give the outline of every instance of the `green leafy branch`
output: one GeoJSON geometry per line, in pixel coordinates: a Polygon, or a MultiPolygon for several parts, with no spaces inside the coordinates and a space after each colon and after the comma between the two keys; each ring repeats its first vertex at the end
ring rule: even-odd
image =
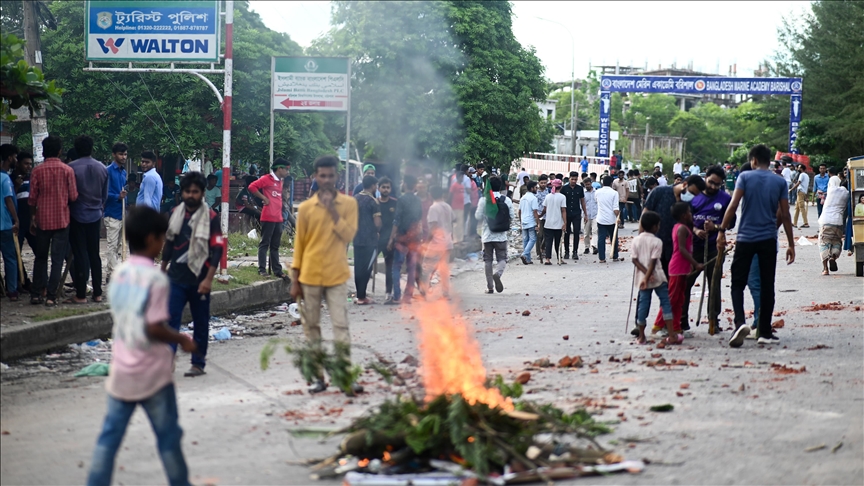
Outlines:
{"type": "Polygon", "coordinates": [[[10,111],[27,105],[31,115],[40,110],[43,106],[61,110],[61,97],[63,90],[55,85],[55,81],[46,82],[41,69],[29,65],[24,58],[24,41],[12,34],[3,34],[0,38],[0,96],[2,100],[0,107],[0,117],[5,121],[14,121],[17,117],[10,111]]]}

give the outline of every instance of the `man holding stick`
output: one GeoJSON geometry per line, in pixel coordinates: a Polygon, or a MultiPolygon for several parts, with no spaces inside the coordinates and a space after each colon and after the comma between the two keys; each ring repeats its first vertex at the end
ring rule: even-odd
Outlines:
{"type": "MultiPolygon", "coordinates": [[[[350,359],[350,333],[348,325],[347,294],[347,281],[350,277],[350,270],[347,259],[347,246],[352,240],[357,230],[358,208],[355,198],[339,193],[336,189],[337,169],[339,162],[335,156],[326,155],[317,158],[314,163],[315,177],[318,188],[315,194],[299,206],[298,211],[294,258],[292,264],[292,278],[291,297],[300,304],[301,320],[306,337],[312,346],[321,346],[320,320],[322,299],[326,301],[332,321],[336,353],[344,353],[350,359]]],[[[323,374],[319,368],[317,372],[318,378],[309,393],[318,393],[326,390],[323,374]]],[[[354,382],[349,390],[343,390],[350,395],[362,392],[362,388],[354,382]]]]}
{"type": "Polygon", "coordinates": [[[127,192],[125,187],[127,182],[127,173],[125,168],[128,148],[126,144],[119,142],[113,145],[112,149],[113,163],[108,166],[107,171],[108,176],[107,187],[107,199],[104,209],[104,222],[106,230],[108,257],[106,273],[108,277],[106,283],[110,278],[114,268],[118,265],[118,252],[121,259],[125,259],[125,252],[121,251],[121,246],[125,246],[122,236],[127,192]]]}
{"type": "Polygon", "coordinates": [[[11,145],[2,145],[2,171],[0,171],[0,249],[4,261],[5,281],[7,294],[11,302],[18,301],[19,266],[18,247],[15,238],[19,229],[19,222],[15,205],[15,193],[11,179],[8,173],[11,163],[17,159],[17,148],[11,145]]]}

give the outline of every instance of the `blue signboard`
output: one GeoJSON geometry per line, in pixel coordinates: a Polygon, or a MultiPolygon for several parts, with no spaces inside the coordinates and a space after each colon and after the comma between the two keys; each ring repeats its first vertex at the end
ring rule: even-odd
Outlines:
{"type": "Polygon", "coordinates": [[[220,15],[217,1],[135,1],[91,0],[86,3],[86,37],[87,61],[184,62],[219,62],[220,40],[219,42],[220,15]]]}
{"type": "Polygon", "coordinates": [[[627,76],[611,75],[601,77],[601,91],[691,94],[739,94],[762,95],[785,95],[800,94],[802,90],[802,78],[737,78],[715,77],[677,76],[627,76]]]}
{"type": "Polygon", "coordinates": [[[635,92],[677,94],[716,94],[731,95],[735,94],[754,95],[790,95],[790,113],[789,150],[793,153],[799,153],[794,144],[797,138],[797,132],[801,119],[803,78],[744,78],[681,76],[637,76],[607,75],[600,78],[600,116],[598,157],[609,157],[609,146],[608,141],[610,121],[609,112],[611,92],[635,92]]]}

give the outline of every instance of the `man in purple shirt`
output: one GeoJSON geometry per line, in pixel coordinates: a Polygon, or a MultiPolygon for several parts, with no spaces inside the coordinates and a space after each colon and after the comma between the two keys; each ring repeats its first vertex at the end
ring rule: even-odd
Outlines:
{"type": "MultiPolygon", "coordinates": [[[[709,282],[711,281],[717,254],[716,242],[717,236],[716,227],[720,224],[731,201],[731,196],[722,190],[725,179],[725,172],[721,166],[714,165],[707,168],[705,183],[705,190],[691,201],[695,237],[693,239],[693,256],[698,263],[710,262],[703,267],[709,282]],[[706,237],[707,239],[707,256],[706,253],[706,237]]],[[[686,331],[690,329],[689,322],[689,308],[691,291],[699,277],[699,273],[689,276],[686,293],[688,297],[683,310],[681,324],[682,330],[686,331]]],[[[716,325],[721,307],[721,296],[719,291],[715,293],[709,291],[708,298],[710,313],[707,314],[709,321],[713,320],[716,325]]],[[[734,227],[735,221],[733,220],[730,227],[734,227]]],[[[714,327],[719,330],[719,326],[714,327]]]]}
{"type": "Polygon", "coordinates": [[[93,293],[93,302],[102,302],[102,265],[99,252],[100,248],[99,242],[102,216],[107,198],[107,185],[108,175],[106,167],[99,161],[91,157],[94,142],[92,138],[82,134],[75,139],[74,146],[79,158],[70,163],[69,167],[73,169],[78,189],[78,199],[70,205],[70,242],[74,260],[73,279],[76,295],[69,303],[81,304],[86,303],[86,287],[92,271],[93,293]]]}

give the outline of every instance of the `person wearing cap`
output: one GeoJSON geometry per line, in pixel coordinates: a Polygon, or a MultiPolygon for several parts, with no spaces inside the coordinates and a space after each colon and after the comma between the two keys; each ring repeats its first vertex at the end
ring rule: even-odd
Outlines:
{"type": "MultiPolygon", "coordinates": [[[[361,177],[361,181],[354,187],[352,195],[355,197],[364,190],[362,179],[368,176],[376,177],[376,167],[372,164],[365,164],[362,169],[363,171],[363,177],[361,177]]],[[[375,197],[380,199],[380,192],[376,189],[375,197]]]]}
{"type": "Polygon", "coordinates": [[[258,250],[259,275],[264,276],[268,274],[267,258],[268,248],[270,258],[269,267],[273,275],[283,279],[288,277],[282,271],[278,252],[281,239],[283,218],[282,207],[283,180],[288,174],[289,162],[283,158],[277,158],[273,163],[270,174],[262,177],[248,185],[248,190],[251,195],[261,200],[263,206],[260,219],[261,223],[261,239],[258,250]]]}

